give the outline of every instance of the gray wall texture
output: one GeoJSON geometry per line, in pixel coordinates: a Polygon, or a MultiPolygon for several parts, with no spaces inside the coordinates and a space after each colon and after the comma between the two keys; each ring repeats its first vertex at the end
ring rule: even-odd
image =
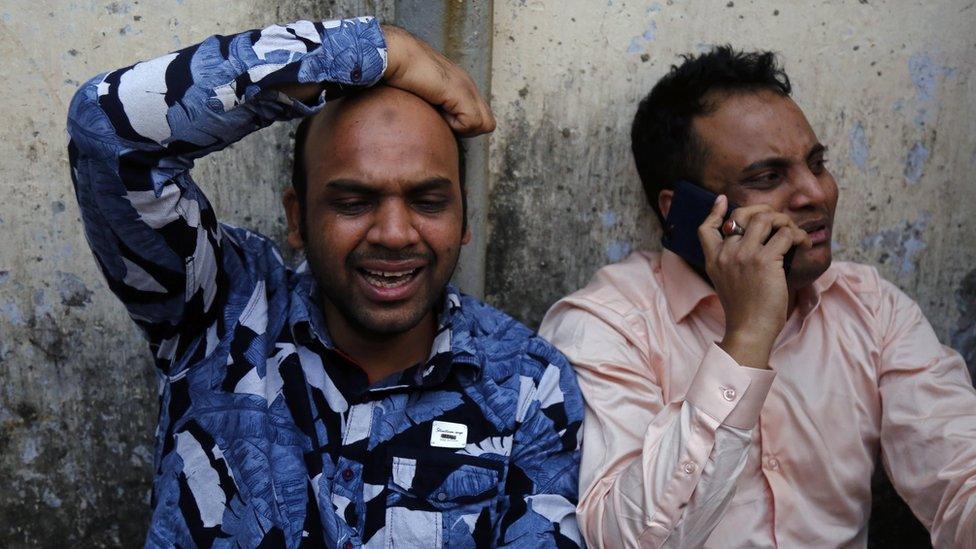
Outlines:
{"type": "MultiPolygon", "coordinates": [[[[976,225],[972,212],[976,191],[971,173],[976,169],[976,7],[968,0],[934,2],[821,0],[816,2],[729,1],[507,0],[494,2],[492,96],[499,127],[489,142],[490,188],[487,269],[484,282],[487,300],[535,326],[552,301],[584,284],[596,269],[639,248],[657,248],[658,227],[646,207],[629,154],[628,127],[636,102],[682,53],[699,51],[717,42],[780,51],[794,83],[796,98],[831,151],[831,164],[842,190],[836,223],[837,257],[870,263],[917,299],[943,339],[976,363],[976,225]]],[[[0,144],[0,489],[0,546],[109,546],[141,544],[147,519],[156,402],[155,373],[139,336],[107,289],[86,246],[67,171],[64,120],[68,101],[79,83],[99,72],[187,46],[208,36],[297,19],[372,14],[393,22],[395,1],[155,0],[59,2],[1,0],[0,5],[0,58],[3,62],[0,144]]],[[[289,124],[268,129],[200,162],[195,173],[224,221],[251,227],[282,241],[284,223],[278,198],[291,170],[289,124]]]]}

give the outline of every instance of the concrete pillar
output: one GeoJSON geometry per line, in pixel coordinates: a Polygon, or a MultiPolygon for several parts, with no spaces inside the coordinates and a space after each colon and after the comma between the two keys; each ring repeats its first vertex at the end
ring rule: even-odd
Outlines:
{"type": "MultiPolygon", "coordinates": [[[[491,89],[491,67],[493,8],[493,0],[396,0],[395,5],[396,23],[446,54],[450,58],[468,71],[483,94],[489,96],[491,89]]],[[[488,184],[488,136],[464,139],[466,165],[465,170],[468,204],[468,225],[472,234],[472,241],[463,248],[454,280],[463,291],[480,298],[484,295],[487,240],[488,184]]]]}

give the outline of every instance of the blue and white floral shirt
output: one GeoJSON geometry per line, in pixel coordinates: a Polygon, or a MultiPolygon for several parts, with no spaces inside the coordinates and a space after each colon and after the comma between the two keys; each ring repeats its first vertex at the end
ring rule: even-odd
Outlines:
{"type": "Polygon", "coordinates": [[[68,116],[70,166],[88,240],[107,282],[148,338],[161,381],[151,522],[147,546],[241,546],[416,547],[509,545],[523,547],[580,546],[575,516],[583,402],[569,365],[558,351],[513,319],[448,287],[430,359],[375,385],[332,344],[315,299],[315,283],[306,268],[288,269],[274,244],[259,234],[217,223],[213,209],[189,174],[193,161],[274,122],[313,114],[325,101],[310,107],[272,90],[273,85],[315,82],[346,90],[376,83],[385,69],[386,48],[377,22],[363,18],[328,22],[304,22],[209,38],[198,45],[93,78],[76,93],[68,116]]]}

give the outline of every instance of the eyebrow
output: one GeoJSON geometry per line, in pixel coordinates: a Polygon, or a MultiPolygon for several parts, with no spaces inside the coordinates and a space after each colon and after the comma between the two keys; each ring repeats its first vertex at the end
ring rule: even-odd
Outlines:
{"type": "MultiPolygon", "coordinates": [[[[369,195],[379,194],[379,191],[374,187],[359,181],[351,179],[336,179],[325,183],[328,189],[356,194],[369,195]]],[[[444,177],[436,176],[424,180],[410,187],[407,192],[411,194],[427,192],[445,187],[449,187],[453,184],[451,180],[444,177]]]]}
{"type": "Polygon", "coordinates": [[[452,187],[452,181],[444,177],[431,177],[411,187],[408,192],[412,194],[432,191],[447,187],[452,187]]]}
{"type": "Polygon", "coordinates": [[[377,194],[377,190],[359,181],[348,179],[336,179],[327,182],[325,187],[331,190],[367,195],[372,194],[377,194]]]}
{"type": "MultiPolygon", "coordinates": [[[[773,168],[774,169],[783,169],[789,166],[790,160],[784,157],[773,157],[760,160],[752,163],[743,168],[742,173],[746,173],[761,169],[773,168]]],[[[820,143],[816,143],[807,154],[805,158],[808,160],[815,155],[827,152],[827,147],[820,143]]]]}

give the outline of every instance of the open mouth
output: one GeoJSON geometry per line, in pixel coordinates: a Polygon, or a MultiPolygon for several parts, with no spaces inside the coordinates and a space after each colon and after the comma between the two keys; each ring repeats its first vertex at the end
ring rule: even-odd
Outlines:
{"type": "Polygon", "coordinates": [[[826,222],[804,224],[801,228],[807,232],[811,240],[811,244],[816,245],[824,243],[828,241],[830,237],[830,230],[826,222]]]}
{"type": "Polygon", "coordinates": [[[381,289],[396,289],[407,285],[414,280],[424,267],[418,267],[413,269],[396,271],[385,271],[362,268],[357,269],[367,283],[376,288],[381,289]]]}

